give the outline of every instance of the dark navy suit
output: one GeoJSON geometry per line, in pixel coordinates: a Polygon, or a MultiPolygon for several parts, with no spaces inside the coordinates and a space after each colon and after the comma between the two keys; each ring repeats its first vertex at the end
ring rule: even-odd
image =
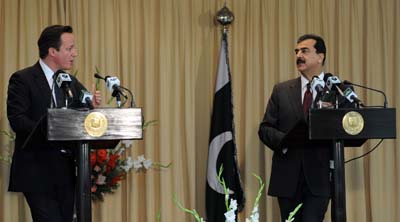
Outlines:
{"type": "MultiPolygon", "coordinates": [[[[40,193],[55,193],[67,206],[60,215],[67,215],[61,221],[72,221],[73,200],[75,185],[75,162],[71,155],[63,154],[60,150],[65,148],[65,144],[47,141],[46,134],[46,116],[47,110],[52,102],[51,95],[51,90],[39,62],[34,65],[16,72],[10,77],[8,90],[7,107],[7,113],[10,125],[16,134],[15,147],[12,159],[10,174],[9,191],[19,192],[23,192],[25,196],[40,193]],[[62,196],[67,193],[69,196],[62,196]]],[[[71,75],[72,81],[70,86],[75,98],[70,101],[71,107],[82,107],[83,105],[78,98],[80,91],[85,88],[71,75]]],[[[32,213],[35,207],[30,204],[32,213]]],[[[27,198],[29,204],[30,200],[31,199],[27,198]]]]}

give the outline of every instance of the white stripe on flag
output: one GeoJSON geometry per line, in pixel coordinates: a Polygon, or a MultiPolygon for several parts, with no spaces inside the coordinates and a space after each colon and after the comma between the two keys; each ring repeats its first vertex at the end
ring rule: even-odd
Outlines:
{"type": "Polygon", "coordinates": [[[222,45],[220,49],[219,62],[217,78],[215,89],[215,92],[219,91],[222,87],[226,85],[230,80],[229,81],[228,69],[228,65],[226,59],[227,59],[226,52],[226,42],[224,41],[222,41],[222,45]]]}

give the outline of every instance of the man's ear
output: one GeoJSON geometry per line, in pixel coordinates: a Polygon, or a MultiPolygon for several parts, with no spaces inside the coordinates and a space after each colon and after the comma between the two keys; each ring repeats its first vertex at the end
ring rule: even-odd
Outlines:
{"type": "Polygon", "coordinates": [[[320,53],[318,54],[319,56],[318,62],[322,64],[325,56],[323,53],[320,53]]]}
{"type": "Polygon", "coordinates": [[[55,48],[51,47],[48,49],[48,54],[51,56],[55,56],[57,50],[55,48]]]}

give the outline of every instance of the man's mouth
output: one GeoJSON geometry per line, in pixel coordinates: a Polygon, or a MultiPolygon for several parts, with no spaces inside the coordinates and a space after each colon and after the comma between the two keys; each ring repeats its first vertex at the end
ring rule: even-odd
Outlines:
{"type": "Polygon", "coordinates": [[[299,58],[296,60],[296,64],[299,64],[297,65],[301,64],[305,64],[305,61],[303,59],[299,58]]]}

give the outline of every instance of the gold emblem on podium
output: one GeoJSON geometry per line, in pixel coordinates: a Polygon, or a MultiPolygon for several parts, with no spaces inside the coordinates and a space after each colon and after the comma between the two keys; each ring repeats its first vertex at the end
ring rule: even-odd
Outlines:
{"type": "Polygon", "coordinates": [[[85,118],[84,125],[85,129],[88,134],[93,137],[99,137],[103,135],[106,131],[108,127],[108,121],[105,115],[99,112],[92,112],[85,118]]]}
{"type": "Polygon", "coordinates": [[[361,114],[355,111],[351,111],[347,113],[346,113],[343,118],[342,121],[342,125],[346,133],[347,133],[350,135],[356,135],[360,133],[363,130],[364,126],[364,120],[361,114]]]}

